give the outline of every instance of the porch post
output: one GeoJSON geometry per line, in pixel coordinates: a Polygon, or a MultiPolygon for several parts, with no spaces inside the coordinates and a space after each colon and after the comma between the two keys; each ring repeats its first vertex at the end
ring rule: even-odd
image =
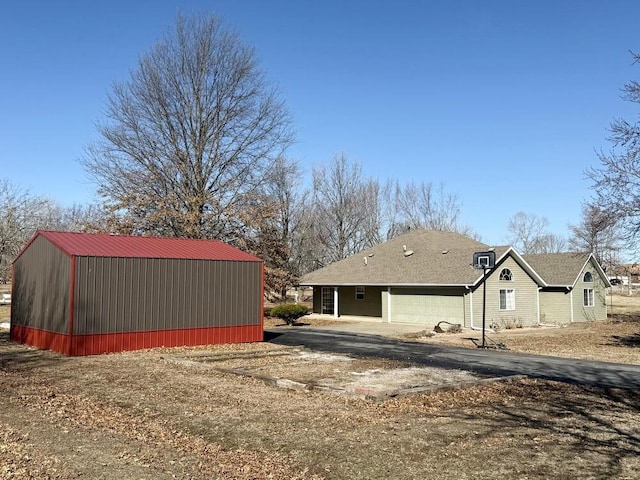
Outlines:
{"type": "Polygon", "coordinates": [[[570,322],[574,322],[574,314],[573,295],[573,290],[574,289],[570,290],[570,322]]]}
{"type": "Polygon", "coordinates": [[[469,287],[469,293],[470,313],[470,318],[469,325],[472,330],[474,329],[473,318],[474,318],[473,303],[473,291],[471,287],[469,287]]]}
{"type": "Polygon", "coordinates": [[[387,295],[387,323],[391,323],[392,321],[392,303],[391,305],[392,299],[392,295],[391,288],[389,285],[387,295]]]}
{"type": "Polygon", "coordinates": [[[338,292],[338,287],[334,287],[334,317],[337,318],[339,317],[338,304],[339,297],[338,292]]]}

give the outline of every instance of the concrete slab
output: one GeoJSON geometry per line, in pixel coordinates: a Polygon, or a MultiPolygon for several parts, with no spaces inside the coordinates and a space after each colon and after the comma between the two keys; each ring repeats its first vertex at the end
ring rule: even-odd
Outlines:
{"type": "MultiPolygon", "coordinates": [[[[388,336],[394,336],[425,331],[429,332],[433,329],[432,325],[420,324],[392,323],[382,322],[382,319],[350,316],[342,316],[334,320],[335,324],[318,325],[311,327],[315,330],[365,334],[388,336]]],[[[304,318],[315,319],[321,319],[330,322],[333,317],[312,315],[303,318],[299,320],[304,323],[304,318]]]]}

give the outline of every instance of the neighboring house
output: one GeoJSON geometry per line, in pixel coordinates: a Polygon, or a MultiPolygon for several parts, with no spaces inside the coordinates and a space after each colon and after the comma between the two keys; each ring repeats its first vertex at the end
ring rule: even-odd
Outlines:
{"type": "Polygon", "coordinates": [[[640,265],[636,263],[626,264],[617,265],[612,268],[607,272],[611,280],[613,278],[621,281],[617,284],[629,285],[630,282],[632,286],[640,284],[640,265]]]}
{"type": "Polygon", "coordinates": [[[605,289],[611,285],[593,255],[586,253],[569,253],[523,256],[510,246],[492,247],[460,234],[449,232],[415,230],[306,275],[299,284],[313,287],[313,313],[335,316],[362,316],[379,318],[384,322],[416,323],[432,326],[443,320],[470,328],[481,328],[483,315],[483,297],[486,289],[486,326],[528,326],[549,323],[555,324],[606,319],[605,289]],[[472,266],[473,253],[492,250],[496,257],[495,267],[487,271],[485,280],[482,271],[472,266]]]}

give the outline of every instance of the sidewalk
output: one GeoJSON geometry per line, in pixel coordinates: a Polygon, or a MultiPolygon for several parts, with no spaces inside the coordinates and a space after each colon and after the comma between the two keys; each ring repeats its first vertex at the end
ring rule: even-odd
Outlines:
{"type": "MultiPolygon", "coordinates": [[[[335,325],[329,324],[327,325],[309,326],[316,330],[350,333],[365,334],[388,336],[392,337],[407,334],[425,331],[430,331],[434,328],[430,325],[420,324],[394,323],[387,323],[378,318],[373,318],[349,316],[341,316],[335,320],[335,325]]],[[[333,319],[325,315],[318,315],[310,314],[300,319],[300,323],[304,323],[306,319],[315,320],[313,319],[324,320],[329,322],[333,319]]]]}

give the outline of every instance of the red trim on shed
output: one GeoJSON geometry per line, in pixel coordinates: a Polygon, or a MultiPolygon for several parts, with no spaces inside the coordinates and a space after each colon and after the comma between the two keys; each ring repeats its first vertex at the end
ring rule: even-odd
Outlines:
{"type": "Polygon", "coordinates": [[[12,341],[26,344],[38,348],[52,350],[66,355],[70,355],[70,344],[68,335],[46,331],[18,325],[12,324],[10,337],[12,341]]]}
{"type": "MultiPolygon", "coordinates": [[[[72,255],[71,260],[70,284],[69,291],[69,317],[68,321],[69,325],[68,327],[69,343],[69,348],[71,348],[73,337],[74,312],[75,302],[75,292],[76,270],[76,257],[72,255]]],[[[71,356],[71,350],[66,354],[71,356]]]]}
{"type": "Polygon", "coordinates": [[[70,336],[16,325],[11,328],[11,339],[23,343],[39,348],[52,350],[70,356],[91,355],[160,347],[194,346],[211,344],[257,342],[263,340],[264,330],[262,324],[256,325],[225,327],[214,327],[191,329],[148,331],[105,334],[79,335],[70,336]]]}

